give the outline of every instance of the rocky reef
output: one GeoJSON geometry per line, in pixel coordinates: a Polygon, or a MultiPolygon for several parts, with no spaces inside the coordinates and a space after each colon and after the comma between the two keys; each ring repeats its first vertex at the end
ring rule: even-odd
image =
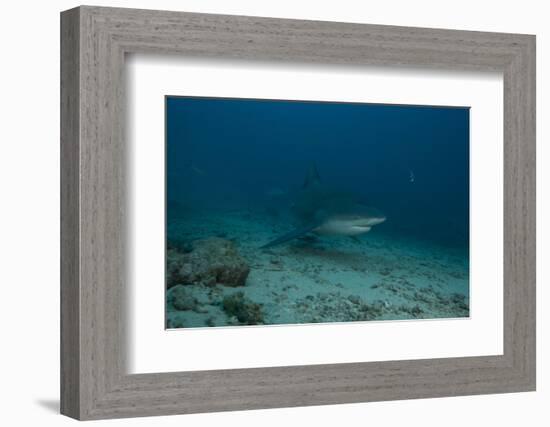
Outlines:
{"type": "Polygon", "coordinates": [[[171,288],[167,296],[167,301],[172,304],[175,310],[183,311],[190,310],[192,311],[197,309],[198,305],[197,299],[187,290],[185,286],[181,285],[177,285],[171,288]]]}
{"type": "Polygon", "coordinates": [[[237,210],[214,214],[208,213],[180,223],[173,223],[168,235],[166,267],[166,328],[224,327],[228,326],[298,324],[452,318],[462,318],[470,315],[468,260],[463,253],[432,245],[373,234],[361,240],[323,238],[312,242],[297,241],[293,244],[273,250],[258,251],[259,242],[271,239],[272,235],[284,233],[285,229],[265,218],[265,214],[237,210]]]}
{"type": "Polygon", "coordinates": [[[254,325],[263,324],[264,322],[261,306],[260,304],[255,303],[245,296],[243,292],[238,292],[223,298],[222,305],[224,311],[230,318],[230,320],[235,317],[239,324],[254,325]]]}
{"type": "Polygon", "coordinates": [[[250,270],[248,263],[238,252],[233,242],[229,240],[215,237],[194,241],[190,247],[182,250],[169,245],[167,252],[167,287],[170,288],[179,284],[183,285],[196,284],[211,286],[218,284],[235,287],[244,286],[250,270]]]}

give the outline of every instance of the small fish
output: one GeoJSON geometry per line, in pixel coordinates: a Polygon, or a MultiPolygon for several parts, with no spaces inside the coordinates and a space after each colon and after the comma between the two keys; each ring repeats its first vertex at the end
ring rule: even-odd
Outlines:
{"type": "Polygon", "coordinates": [[[410,183],[414,183],[415,181],[415,176],[412,170],[409,170],[409,181],[410,183]]]}
{"type": "Polygon", "coordinates": [[[207,175],[206,174],[203,170],[198,168],[197,166],[193,165],[191,167],[191,171],[198,175],[203,176],[207,175]]]}

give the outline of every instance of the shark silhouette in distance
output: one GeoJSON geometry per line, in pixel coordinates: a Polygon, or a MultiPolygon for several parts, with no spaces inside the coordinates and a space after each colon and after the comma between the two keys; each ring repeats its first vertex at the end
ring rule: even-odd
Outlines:
{"type": "Polygon", "coordinates": [[[352,237],[366,233],[375,225],[382,223],[386,220],[385,215],[377,209],[363,205],[357,201],[357,197],[350,193],[330,190],[322,185],[316,166],[312,164],[307,173],[302,189],[292,207],[292,211],[298,220],[300,225],[293,230],[264,245],[262,249],[276,246],[311,233],[323,235],[348,236],[352,237]]]}

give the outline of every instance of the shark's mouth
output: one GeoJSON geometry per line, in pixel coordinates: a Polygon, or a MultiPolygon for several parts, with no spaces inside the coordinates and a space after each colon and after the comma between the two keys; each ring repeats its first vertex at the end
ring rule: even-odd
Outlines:
{"type": "Polygon", "coordinates": [[[366,232],[370,231],[371,227],[372,226],[364,225],[354,225],[350,227],[350,231],[351,231],[355,233],[366,233],[366,232]]]}

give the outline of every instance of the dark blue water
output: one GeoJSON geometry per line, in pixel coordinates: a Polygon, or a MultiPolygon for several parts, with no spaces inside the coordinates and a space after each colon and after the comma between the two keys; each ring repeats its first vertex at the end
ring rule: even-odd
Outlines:
{"type": "Polygon", "coordinates": [[[469,108],[370,104],[180,97],[166,97],[166,151],[168,204],[215,209],[252,209],[263,206],[267,194],[291,193],[301,186],[307,169],[314,161],[324,184],[357,193],[364,203],[382,210],[388,219],[372,231],[432,242],[467,251],[469,240],[469,108]]]}

